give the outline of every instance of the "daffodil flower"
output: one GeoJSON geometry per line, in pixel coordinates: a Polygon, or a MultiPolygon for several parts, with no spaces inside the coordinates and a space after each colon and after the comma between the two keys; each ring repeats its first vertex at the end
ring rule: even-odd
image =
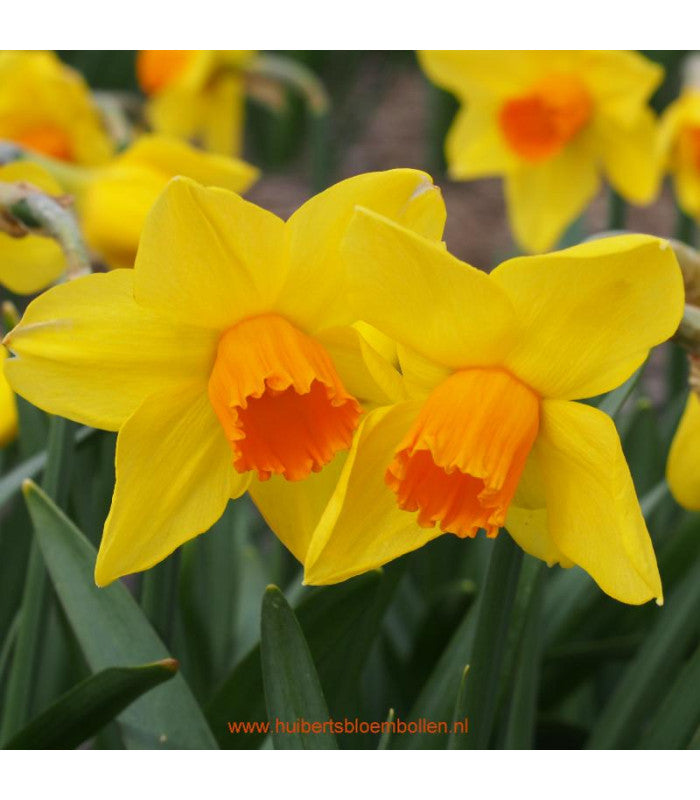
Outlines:
{"type": "Polygon", "coordinates": [[[189,177],[206,186],[216,186],[243,194],[258,178],[258,170],[241,160],[202,151],[186,143],[170,137],[153,135],[141,137],[123,153],[103,167],[88,172],[74,184],[79,214],[86,239],[91,248],[112,267],[133,267],[139,240],[148,212],[170,179],[178,175],[189,177]]]}
{"type": "Polygon", "coordinates": [[[88,86],[80,75],[62,62],[51,52],[25,52],[5,51],[0,54],[0,140],[9,140],[26,148],[59,160],[86,165],[102,164],[113,154],[113,148],[102,123],[99,112],[91,98],[88,86]]]}
{"type": "Polygon", "coordinates": [[[673,178],[676,197],[681,208],[690,216],[700,219],[700,90],[687,88],[677,100],[669,105],[663,115],[660,126],[659,137],[660,149],[664,163],[673,178]]]}
{"type": "Polygon", "coordinates": [[[683,312],[683,282],[673,252],[666,243],[648,236],[628,235],[598,240],[548,255],[516,258],[502,264],[488,275],[459,261],[441,247],[368,210],[359,209],[350,225],[344,243],[351,299],[364,320],[395,340],[410,400],[376,409],[366,414],[341,473],[338,486],[315,531],[305,561],[305,581],[317,585],[340,581],[375,567],[419,547],[444,532],[472,538],[481,528],[494,537],[504,525],[523,549],[550,564],[579,565],[611,596],[630,604],[663,597],[655,557],[614,423],[602,411],[574,400],[599,395],[621,384],[645,359],[650,347],[673,335],[683,312]]]}
{"type": "Polygon", "coordinates": [[[419,62],[431,80],[455,94],[462,105],[445,141],[450,176],[459,180],[502,175],[511,227],[518,243],[530,253],[551,250],[570,223],[580,215],[597,192],[602,173],[620,195],[635,203],[650,203],[658,187],[660,167],[655,148],[656,122],[646,102],[662,80],[663,70],[637,53],[616,51],[422,51],[419,62]]]}
{"type": "Polygon", "coordinates": [[[237,154],[241,151],[244,119],[245,83],[242,69],[255,56],[255,51],[190,51],[182,50],[168,51],[146,50],[138,52],[136,68],[140,86],[150,98],[147,112],[149,120],[155,131],[190,140],[197,140],[207,149],[227,155],[237,154]]]}
{"type": "MultiPolygon", "coordinates": [[[[16,294],[33,294],[58,280],[66,269],[66,260],[60,245],[53,239],[32,235],[16,238],[0,231],[0,283],[16,294]]],[[[63,190],[50,174],[38,165],[26,160],[21,160],[0,166],[0,182],[9,183],[28,183],[52,196],[59,196],[63,194],[63,190]]]]}
{"type": "Polygon", "coordinates": [[[401,392],[400,376],[352,324],[356,318],[349,308],[339,244],[356,204],[366,205],[437,241],[441,236],[446,213],[439,193],[425,174],[411,170],[393,170],[350,178],[306,202],[287,222],[225,190],[203,187],[183,177],[171,182],[152,209],[143,232],[134,269],[87,276],[51,289],[33,302],[5,342],[16,357],[7,362],[6,373],[13,389],[43,409],[89,425],[119,432],[116,456],[116,486],[96,565],[96,581],[103,586],[121,575],[151,567],[187,540],[209,529],[223,512],[228,500],[248,490],[273,529],[299,560],[305,557],[310,535],[330,493],[363,409],[360,402],[393,403],[401,392]]]}

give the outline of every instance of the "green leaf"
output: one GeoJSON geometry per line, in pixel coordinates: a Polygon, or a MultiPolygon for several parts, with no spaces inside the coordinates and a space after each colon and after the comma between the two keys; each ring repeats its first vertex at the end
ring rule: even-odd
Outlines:
{"type": "Polygon", "coordinates": [[[273,741],[276,749],[337,749],[337,744],[333,734],[323,729],[319,732],[304,732],[300,730],[291,733],[278,730],[279,723],[299,727],[305,723],[323,725],[330,717],[313,660],[299,623],[280,590],[270,585],[263,596],[261,620],[261,655],[264,692],[273,741]]]}
{"type": "Polygon", "coordinates": [[[673,589],[663,608],[658,611],[654,626],[636,655],[627,668],[605,708],[598,717],[586,747],[593,749],[609,749],[629,746],[635,739],[641,724],[658,702],[690,644],[695,643],[700,632],[700,562],[696,562],[680,584],[673,589]]]}
{"type": "Polygon", "coordinates": [[[456,743],[460,749],[483,749],[488,746],[496,713],[501,671],[506,648],[506,644],[517,587],[523,552],[505,532],[496,539],[485,583],[479,596],[472,654],[469,660],[470,672],[465,691],[464,705],[465,715],[469,720],[469,735],[459,738],[456,743]]]}
{"type": "Polygon", "coordinates": [[[700,723],[700,647],[699,645],[674,682],[659,708],[657,713],[649,724],[647,732],[638,746],[644,749],[681,749],[687,747],[700,723]]]}
{"type": "Polygon", "coordinates": [[[158,685],[174,677],[178,668],[177,662],[171,658],[159,662],[137,667],[114,667],[105,669],[86,679],[64,694],[44,712],[33,720],[5,745],[5,749],[73,749],[99,732],[99,730],[143,694],[158,685]]]}
{"type": "Polygon", "coordinates": [[[391,708],[388,713],[386,721],[387,724],[381,736],[377,749],[380,750],[388,750],[391,739],[391,724],[395,718],[395,712],[393,708],[391,708]]]}
{"type": "MultiPolygon", "coordinates": [[[[49,607],[48,583],[43,559],[35,538],[31,545],[22,598],[19,627],[13,660],[7,686],[0,733],[0,740],[4,742],[25,724],[29,717],[39,659],[40,645],[49,607]]],[[[61,504],[65,501],[70,481],[70,470],[74,445],[73,424],[61,417],[51,417],[50,424],[47,459],[43,479],[47,494],[61,504]]]]}
{"type": "Polygon", "coordinates": [[[468,734],[469,721],[468,721],[466,704],[467,698],[467,692],[466,688],[469,671],[469,665],[465,665],[463,672],[456,703],[452,720],[452,728],[448,742],[448,749],[460,749],[459,739],[468,734]],[[458,733],[460,724],[464,728],[458,733]]]}
{"type": "MultiPolygon", "coordinates": [[[[37,486],[28,481],[25,490],[26,500],[46,565],[58,596],[90,668],[95,671],[128,663],[148,663],[169,658],[168,653],[123,583],[116,582],[101,590],[94,584],[93,575],[96,551],[84,536],[37,486]]],[[[217,747],[203,716],[182,676],[178,674],[174,679],[160,689],[141,698],[120,715],[119,721],[127,748],[166,748],[197,749],[217,747]]]]}
{"type": "MultiPolygon", "coordinates": [[[[19,464],[6,474],[0,478],[0,506],[2,506],[20,490],[25,480],[36,478],[43,470],[46,464],[47,456],[47,451],[42,450],[19,464]]],[[[79,445],[95,433],[94,429],[82,427],[75,432],[75,445],[79,445]]]]}
{"type": "Polygon", "coordinates": [[[541,659],[542,621],[541,617],[544,585],[544,563],[528,556],[523,566],[514,619],[519,613],[523,623],[522,632],[516,647],[516,656],[513,660],[504,688],[510,695],[510,702],[503,745],[504,749],[532,749],[534,741],[537,703],[540,680],[541,659]],[[518,609],[518,600],[522,594],[523,600],[522,608],[518,609]]]}
{"type": "MultiPolygon", "coordinates": [[[[395,588],[397,575],[375,570],[337,585],[315,589],[303,599],[295,612],[306,638],[328,702],[335,716],[341,716],[348,708],[360,682],[360,674],[376,636],[386,603],[395,588]]],[[[260,646],[256,645],[236,666],[207,706],[207,716],[221,748],[252,748],[258,746],[264,737],[262,732],[231,735],[227,722],[258,721],[265,717],[260,651],[260,646]]]]}

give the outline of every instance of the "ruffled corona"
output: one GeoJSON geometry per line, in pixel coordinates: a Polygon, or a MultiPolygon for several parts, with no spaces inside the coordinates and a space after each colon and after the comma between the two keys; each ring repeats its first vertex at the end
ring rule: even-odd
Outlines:
{"type": "Polygon", "coordinates": [[[209,397],[234,452],[234,466],[239,473],[254,470],[261,481],[275,473],[292,481],[301,480],[330,462],[336,453],[349,447],[361,412],[359,403],[345,389],[327,352],[317,341],[303,333],[280,315],[268,314],[245,320],[230,328],[220,339],[215,363],[209,381],[209,397]]]}
{"type": "Polygon", "coordinates": [[[499,123],[504,136],[512,150],[525,161],[536,162],[555,155],[584,127],[591,117],[593,106],[590,95],[580,79],[572,75],[553,74],[540,81],[528,94],[508,100],[500,110],[499,123]]]}
{"type": "Polygon", "coordinates": [[[454,533],[461,537],[473,537],[481,528],[494,537],[505,522],[506,514],[539,428],[539,398],[532,390],[504,370],[491,368],[460,370],[441,383],[425,402],[414,424],[400,445],[386,474],[386,482],[397,495],[399,507],[408,511],[418,511],[418,522],[423,527],[432,527],[438,522],[443,531],[454,533]]]}
{"type": "Polygon", "coordinates": [[[140,86],[146,94],[155,94],[167,87],[180,76],[190,61],[194,51],[188,50],[143,50],[138,53],[136,64],[137,77],[140,86]]]}

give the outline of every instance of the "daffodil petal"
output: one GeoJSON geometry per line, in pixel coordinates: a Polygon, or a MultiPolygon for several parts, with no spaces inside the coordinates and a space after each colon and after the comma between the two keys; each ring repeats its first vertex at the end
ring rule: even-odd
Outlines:
{"type": "Polygon", "coordinates": [[[523,329],[517,344],[503,364],[543,396],[572,399],[594,396],[617,387],[644,361],[650,348],[670,337],[676,330],[682,316],[684,295],[681,273],[671,248],[662,240],[644,235],[626,235],[596,240],[548,255],[508,260],[495,269],[489,277],[507,293],[516,309],[523,329]]]}
{"type": "Polygon", "coordinates": [[[259,176],[259,169],[239,159],[203,151],[175,138],[152,134],[140,136],[115,162],[121,165],[138,166],[156,170],[166,177],[184,175],[205,186],[215,186],[239,193],[245,192],[259,176]]]}
{"type": "Polygon", "coordinates": [[[585,141],[576,140],[567,145],[559,154],[539,163],[530,165],[522,164],[519,169],[506,175],[505,188],[508,211],[515,240],[528,252],[544,252],[555,246],[567,228],[585,209],[597,191],[599,184],[598,168],[595,155],[585,141]]]}
{"type": "Polygon", "coordinates": [[[450,369],[422,356],[413,349],[400,344],[397,348],[399,361],[405,389],[409,397],[417,399],[426,399],[433,389],[451,374],[450,369]]]}
{"type": "Polygon", "coordinates": [[[535,51],[424,50],[417,52],[421,66],[431,80],[460,97],[469,99],[483,95],[493,95],[503,98],[517,94],[536,80],[542,73],[542,59],[538,57],[535,51]]]}
{"type": "Polygon", "coordinates": [[[209,401],[205,388],[195,383],[155,394],[145,401],[126,422],[118,435],[116,457],[116,485],[110,513],[106,522],[95,569],[95,579],[98,585],[104,586],[123,575],[147,569],[162,560],[182,544],[209,529],[221,516],[230,497],[246,486],[249,478],[234,472],[229,446],[209,401]]]}
{"type": "Polygon", "coordinates": [[[673,439],[668,459],[666,475],[670,490],[677,502],[685,508],[694,511],[700,510],[700,401],[695,392],[691,390],[677,430],[673,439]]]}
{"type": "Polygon", "coordinates": [[[572,567],[572,562],[564,556],[556,545],[550,533],[546,504],[546,498],[543,485],[537,443],[529,457],[517,488],[513,503],[509,509],[506,520],[506,527],[511,536],[524,551],[546,562],[549,566],[558,563],[565,567],[572,567]]]}
{"type": "Polygon", "coordinates": [[[174,324],[137,305],[133,298],[133,270],[118,270],[110,273],[87,276],[52,288],[31,303],[19,325],[6,337],[5,344],[16,356],[5,364],[6,375],[16,392],[44,410],[99,428],[116,431],[149,395],[197,379],[205,386],[217,346],[217,333],[203,328],[174,324]]]}
{"type": "Polygon", "coordinates": [[[305,583],[310,584],[328,584],[338,582],[379,566],[419,547],[441,534],[440,528],[419,528],[416,514],[400,510],[396,503],[396,497],[384,482],[384,474],[400,442],[416,415],[419,406],[414,401],[374,410],[369,413],[359,429],[342,471],[337,487],[322,516],[309,545],[305,565],[305,583]]]}
{"type": "Polygon", "coordinates": [[[280,291],[287,267],[287,260],[284,248],[284,223],[278,217],[226,190],[204,187],[187,178],[174,178],[159,197],[146,220],[135,264],[134,294],[139,303],[177,321],[192,323],[222,330],[238,321],[270,310],[280,291]]]}
{"type": "Polygon", "coordinates": [[[14,393],[7,380],[4,373],[4,365],[8,356],[8,351],[0,347],[0,447],[4,447],[14,440],[17,434],[18,428],[18,414],[16,400],[14,393]]]}
{"type": "Polygon", "coordinates": [[[604,413],[590,406],[562,400],[545,400],[542,405],[541,429],[538,444],[550,534],[558,549],[573,562],[586,570],[607,594],[625,603],[640,604],[654,598],[662,600],[661,582],[653,548],[614,424],[604,413]]]}
{"type": "Polygon", "coordinates": [[[384,405],[406,399],[401,376],[392,364],[372,346],[356,328],[347,326],[339,328],[332,328],[322,332],[317,337],[331,357],[338,374],[342,376],[343,384],[350,393],[362,403],[374,405],[384,405]]]}
{"type": "Polygon", "coordinates": [[[655,118],[650,109],[643,108],[639,114],[637,122],[630,128],[624,128],[601,116],[596,123],[596,134],[601,144],[602,158],[607,176],[612,186],[626,199],[637,204],[649,203],[658,191],[662,170],[662,162],[656,153],[657,131],[655,118]]]}
{"type": "Polygon", "coordinates": [[[351,323],[357,319],[348,306],[346,296],[347,287],[345,270],[340,254],[340,244],[356,206],[360,205],[394,220],[428,238],[440,240],[444,228],[446,213],[440,190],[434,186],[429,175],[413,169],[398,169],[360,175],[343,181],[310,199],[293,214],[286,224],[290,251],[290,267],[285,286],[280,295],[279,310],[309,332],[351,323]]]}
{"type": "Polygon", "coordinates": [[[445,144],[450,176],[455,179],[462,180],[498,175],[517,169],[520,161],[509,147],[498,124],[499,107],[496,103],[485,101],[475,101],[459,111],[449,130],[445,144]]]}
{"type": "Polygon", "coordinates": [[[515,316],[507,296],[486,274],[454,258],[442,246],[366,209],[357,209],[342,246],[348,269],[350,299],[358,315],[392,338],[430,360],[451,368],[497,363],[511,347],[515,333],[515,316]]]}
{"type": "Polygon", "coordinates": [[[338,453],[333,460],[317,473],[313,473],[301,481],[289,481],[281,476],[273,476],[266,481],[252,480],[249,487],[249,492],[257,507],[271,529],[298,560],[304,562],[312,535],[337,484],[346,457],[346,453],[338,453]]]}

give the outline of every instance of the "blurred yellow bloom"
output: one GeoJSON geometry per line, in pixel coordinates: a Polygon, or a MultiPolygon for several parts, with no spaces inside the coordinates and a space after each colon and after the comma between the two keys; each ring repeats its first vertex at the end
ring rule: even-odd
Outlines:
{"type": "Polygon", "coordinates": [[[695,391],[691,389],[684,412],[672,442],[667,465],[666,476],[671,493],[678,503],[686,509],[695,511],[700,510],[700,401],[695,391]]]}
{"type": "Polygon", "coordinates": [[[241,152],[244,120],[245,88],[243,69],[247,62],[255,55],[255,51],[161,51],[148,50],[137,53],[137,75],[141,88],[150,98],[147,110],[149,120],[155,131],[197,142],[209,150],[227,155],[237,155],[241,152]]]}
{"type": "Polygon", "coordinates": [[[104,162],[112,155],[113,147],[104,128],[98,111],[91,98],[88,86],[79,74],[64,64],[53,53],[41,52],[3,51],[0,55],[0,140],[8,140],[47,156],[69,162],[86,165],[96,165],[104,162]]]}
{"type": "Polygon", "coordinates": [[[5,339],[14,356],[5,370],[13,389],[42,408],[95,427],[119,431],[116,459],[117,482],[96,565],[96,581],[103,586],[121,575],[151,567],[187,540],[208,529],[220,517],[229,499],[248,490],[280,539],[303,561],[311,532],[333,488],[342,460],[333,456],[349,447],[365,401],[371,404],[394,402],[401,393],[400,376],[351,325],[356,320],[347,304],[345,273],[338,246],[357,203],[370,207],[436,240],[441,237],[446,213],[439,193],[425,174],[411,169],[361,175],[340,183],[308,201],[287,222],[223,189],[205,188],[184,177],[172,180],[151,211],[143,232],[134,269],[87,276],[50,289],[30,305],[21,322],[5,339]]]}
{"type": "Polygon", "coordinates": [[[602,173],[622,196],[634,203],[651,202],[659,184],[660,168],[655,148],[656,121],[646,102],[662,80],[664,70],[636,53],[619,51],[421,51],[420,63],[431,80],[455,94],[462,105],[446,139],[446,154],[451,177],[462,180],[503,175],[510,223],[517,241],[528,252],[551,250],[568,226],[583,212],[599,188],[602,173]]]}
{"type": "Polygon", "coordinates": [[[660,148],[665,165],[673,178],[676,196],[680,206],[687,214],[700,219],[700,90],[686,89],[679,98],[668,106],[662,117],[659,136],[660,148]]]}
{"type": "Polygon", "coordinates": [[[0,447],[4,447],[11,443],[17,436],[18,428],[18,416],[16,400],[14,393],[7,380],[4,373],[4,365],[9,352],[4,348],[0,348],[0,447]]]}
{"type": "Polygon", "coordinates": [[[78,208],[85,236],[90,247],[112,267],[133,267],[140,235],[149,210],[169,180],[178,175],[189,177],[206,186],[216,186],[240,193],[245,192],[257,179],[259,170],[240,160],[204,152],[176,139],[163,136],[151,135],[141,137],[127,150],[105,166],[87,173],[82,185],[77,185],[78,208]]]}
{"type": "MultiPolygon", "coordinates": [[[[0,231],[0,283],[16,294],[34,294],[59,279],[66,269],[65,257],[58,243],[52,239],[39,236],[30,235],[20,238],[14,238],[0,231]]],[[[61,187],[43,168],[28,161],[21,160],[0,167],[0,182],[12,183],[27,182],[51,195],[56,196],[63,194],[61,187]]]]}
{"type": "Polygon", "coordinates": [[[656,560],[614,424],[602,411],[572,400],[600,395],[623,383],[646,358],[649,348],[674,334],[683,312],[683,282],[672,249],[658,239],[638,234],[602,239],[549,255],[511,259],[487,275],[459,261],[440,246],[362,208],[350,224],[344,245],[351,299],[362,318],[395,340],[410,400],[367,413],[341,473],[337,489],[313,535],[305,563],[307,583],[332,583],[356,575],[419,547],[444,531],[471,538],[481,528],[494,537],[504,525],[523,549],[546,562],[582,566],[609,595],[630,604],[663,597],[656,560]]]}

